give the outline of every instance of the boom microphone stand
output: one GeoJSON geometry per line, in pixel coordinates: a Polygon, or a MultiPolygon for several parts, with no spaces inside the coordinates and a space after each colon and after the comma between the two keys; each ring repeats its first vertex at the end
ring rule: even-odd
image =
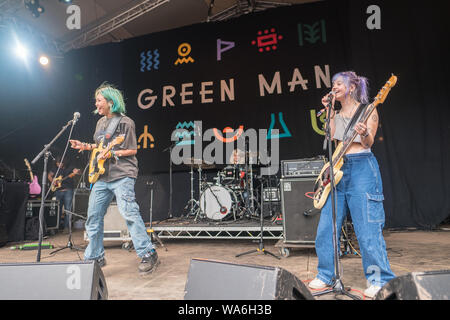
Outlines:
{"type": "Polygon", "coordinates": [[[74,118],[68,122],[52,140],[49,144],[45,145],[43,150],[32,160],[31,164],[33,165],[39,160],[42,155],[44,155],[44,164],[42,182],[41,202],[40,206],[39,215],[39,236],[37,256],[37,262],[40,262],[41,255],[41,251],[43,236],[44,211],[44,203],[46,196],[47,173],[48,157],[50,156],[50,152],[48,150],[52,145],[67,128],[70,125],[72,125],[71,131],[80,116],[79,112],[74,112],[74,118]]]}
{"type": "Polygon", "coordinates": [[[341,279],[340,274],[340,264],[338,242],[337,232],[336,211],[335,183],[334,178],[334,171],[333,173],[334,166],[332,156],[333,155],[332,148],[332,140],[330,127],[330,123],[332,108],[332,94],[329,94],[329,102],[327,106],[326,133],[326,138],[328,146],[329,170],[331,191],[332,211],[333,233],[334,260],[335,272],[335,280],[331,288],[323,291],[313,293],[313,296],[318,296],[330,293],[341,294],[345,295],[355,300],[359,300],[359,297],[353,295],[346,291],[341,279]]]}

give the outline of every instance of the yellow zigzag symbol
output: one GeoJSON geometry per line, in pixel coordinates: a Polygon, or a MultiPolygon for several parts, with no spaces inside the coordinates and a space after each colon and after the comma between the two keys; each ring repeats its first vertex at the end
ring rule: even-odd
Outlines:
{"type": "Polygon", "coordinates": [[[190,57],[187,58],[178,58],[174,64],[176,65],[184,63],[192,62],[193,63],[194,61],[195,60],[190,57]]]}

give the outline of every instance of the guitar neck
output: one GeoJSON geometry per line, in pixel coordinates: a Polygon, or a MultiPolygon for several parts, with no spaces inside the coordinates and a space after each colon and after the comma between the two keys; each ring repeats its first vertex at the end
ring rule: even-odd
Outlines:
{"type": "MultiPolygon", "coordinates": [[[[353,142],[356,138],[358,134],[354,129],[353,133],[350,138],[344,141],[343,142],[343,146],[342,148],[336,157],[337,158],[333,161],[336,163],[345,155],[348,149],[353,142]]],[[[365,123],[375,108],[378,104],[379,103],[373,102],[375,103],[370,104],[367,109],[363,116],[359,122],[361,122],[365,123]]]]}

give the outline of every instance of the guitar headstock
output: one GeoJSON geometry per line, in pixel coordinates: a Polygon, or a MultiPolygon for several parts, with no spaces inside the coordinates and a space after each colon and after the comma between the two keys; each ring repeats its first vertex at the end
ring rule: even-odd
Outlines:
{"type": "Polygon", "coordinates": [[[30,176],[31,180],[35,179],[34,178],[31,167],[29,162],[25,157],[24,161],[26,166],[27,166],[30,176]]]}
{"type": "Polygon", "coordinates": [[[25,164],[30,171],[31,169],[31,167],[28,160],[25,158],[24,160],[25,164]]]}
{"type": "Polygon", "coordinates": [[[392,75],[382,88],[378,93],[374,100],[375,104],[381,103],[385,103],[384,102],[391,88],[395,86],[397,82],[397,77],[394,75],[392,75]]]}

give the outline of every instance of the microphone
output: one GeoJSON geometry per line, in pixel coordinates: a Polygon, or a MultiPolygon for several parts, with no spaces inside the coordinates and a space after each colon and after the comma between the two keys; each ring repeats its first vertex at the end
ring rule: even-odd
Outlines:
{"type": "Polygon", "coordinates": [[[74,115],[72,122],[73,120],[73,124],[75,124],[77,122],[80,117],[81,116],[79,112],[75,112],[74,115]]]}
{"type": "Polygon", "coordinates": [[[334,93],[332,89],[328,94],[328,100],[331,101],[335,93],[334,93]]]}
{"type": "MultiPolygon", "coordinates": [[[[328,96],[327,101],[329,104],[332,100],[335,93],[332,91],[331,91],[327,94],[328,96]]],[[[320,117],[326,110],[326,108],[321,109],[317,114],[317,117],[320,117]]]]}

